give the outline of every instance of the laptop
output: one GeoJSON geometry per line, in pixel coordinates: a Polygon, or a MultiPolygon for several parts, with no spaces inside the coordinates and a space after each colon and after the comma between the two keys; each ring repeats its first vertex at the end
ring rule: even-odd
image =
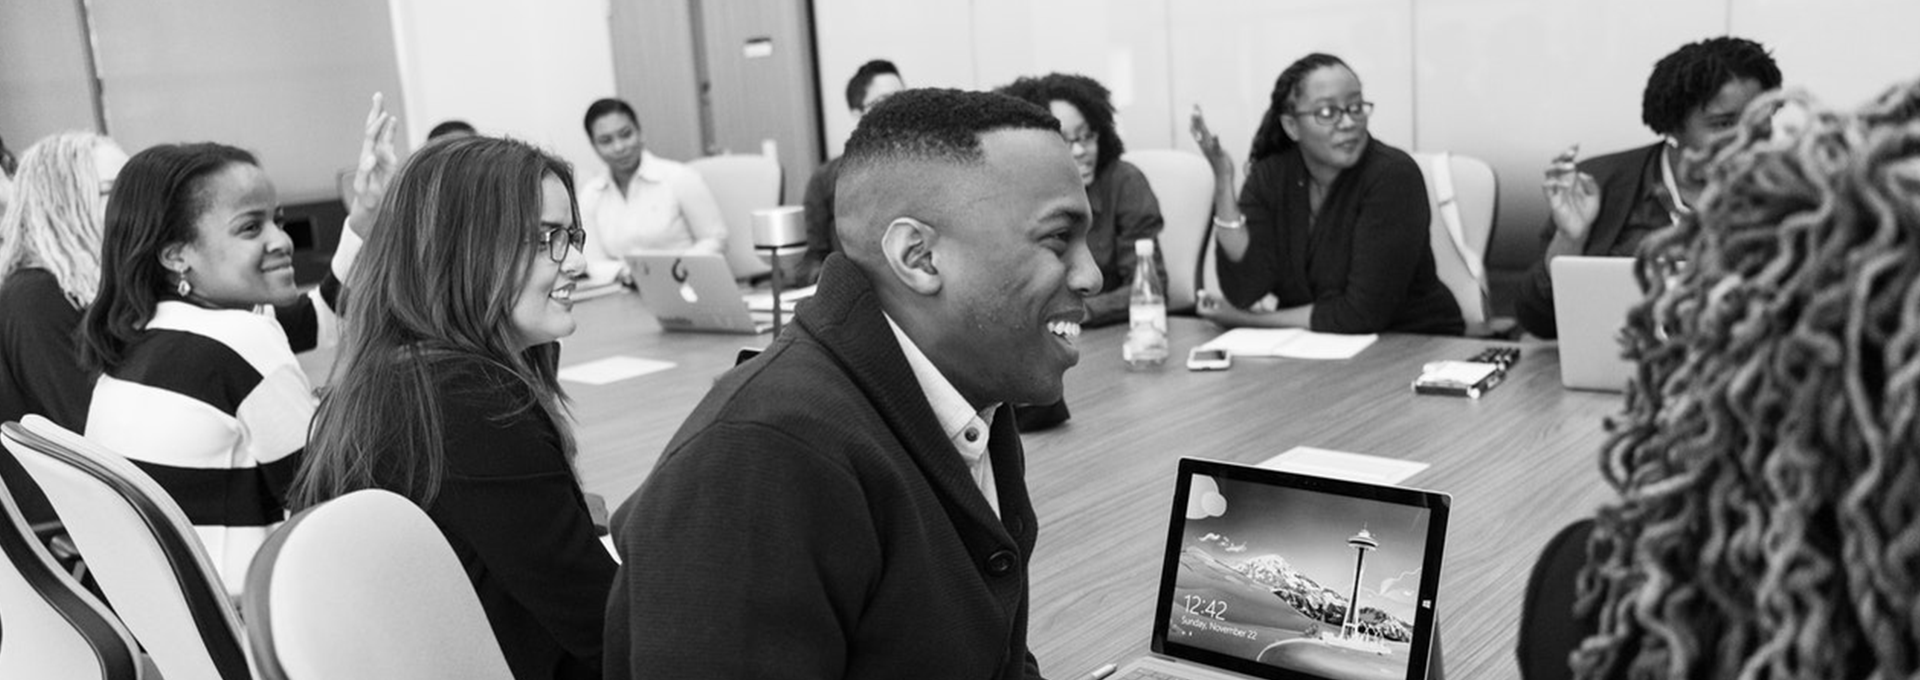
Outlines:
{"type": "Polygon", "coordinates": [[[771,331],[771,316],[751,313],[722,254],[635,253],[625,257],[643,303],[666,330],[744,334],[752,335],[771,331]]]}
{"type": "Polygon", "coordinates": [[[1277,680],[1424,680],[1433,638],[1435,601],[1451,499],[1448,494],[1318,477],[1185,457],[1179,464],[1149,655],[1127,663],[1110,678],[1259,678],[1277,680]],[[1358,615],[1349,621],[1345,613],[1356,599],[1358,615]]]}
{"type": "Polygon", "coordinates": [[[1586,257],[1565,256],[1555,258],[1549,263],[1553,292],[1562,382],[1569,389],[1623,392],[1633,371],[1633,363],[1624,358],[1620,339],[1629,309],[1643,299],[1643,293],[1633,272],[1634,257],[1586,257]]]}

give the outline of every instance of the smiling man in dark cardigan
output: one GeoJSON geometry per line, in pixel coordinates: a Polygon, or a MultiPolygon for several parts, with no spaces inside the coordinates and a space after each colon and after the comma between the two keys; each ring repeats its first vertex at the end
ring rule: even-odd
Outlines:
{"type": "Polygon", "coordinates": [[[1085,297],[1101,288],[1101,276],[1084,243],[1090,210],[1056,120],[1044,110],[1006,96],[945,90],[908,90],[869,111],[849,142],[837,188],[836,225],[845,252],[827,259],[816,295],[763,355],[725,375],[679,430],[642,488],[616,513],[614,534],[623,560],[609,603],[605,664],[608,678],[1035,678],[1040,671],[1027,646],[1028,566],[1037,530],[1010,404],[1057,402],[1065,369],[1075,364],[1085,297]]]}

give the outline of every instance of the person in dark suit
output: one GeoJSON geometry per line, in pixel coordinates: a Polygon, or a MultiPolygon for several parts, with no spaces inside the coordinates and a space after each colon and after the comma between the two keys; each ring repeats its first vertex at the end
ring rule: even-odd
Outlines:
{"type": "Polygon", "coordinates": [[[1061,398],[1063,372],[1079,360],[1075,340],[1101,276],[1085,244],[1091,209],[1055,117],[1036,106],[1001,94],[909,89],[868,112],[849,142],[837,188],[836,223],[844,251],[826,259],[817,294],[766,352],[722,377],[673,438],[642,488],[615,514],[615,540],[623,561],[608,604],[607,677],[798,678],[1035,678],[1040,672],[1027,644],[1028,566],[1038,528],[1024,480],[1024,459],[1010,403],[1050,403],[1061,398]]]}
{"type": "Polygon", "coordinates": [[[1674,224],[1696,202],[1705,183],[1697,158],[1717,136],[1731,128],[1743,109],[1761,93],[1781,86],[1782,74],[1765,48],[1753,41],[1732,37],[1720,37],[1687,44],[1657,62],[1643,93],[1642,120],[1662,141],[1576,163],[1578,144],[1551,160],[1542,185],[1549,201],[1550,223],[1540,232],[1545,253],[1522,280],[1514,311],[1524,330],[1544,338],[1557,338],[1554,303],[1548,262],[1562,255],[1632,256],[1644,236],[1674,224]]]}

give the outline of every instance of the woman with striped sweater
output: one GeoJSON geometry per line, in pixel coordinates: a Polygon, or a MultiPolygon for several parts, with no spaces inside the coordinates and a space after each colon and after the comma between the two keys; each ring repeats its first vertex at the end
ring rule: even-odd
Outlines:
{"type": "MultiPolygon", "coordinates": [[[[339,289],[336,278],[305,296],[294,281],[290,239],[279,223],[279,203],[272,183],[249,152],[214,143],[157,146],[136,154],[123,169],[107,207],[99,293],[80,325],[80,362],[97,375],[84,431],[87,437],[132,460],[166,489],[184,511],[231,592],[240,592],[251,557],[272,528],[286,518],[284,499],[300,463],[317,399],[293,352],[310,346],[329,333],[339,289]]],[[[392,122],[375,106],[382,133],[370,122],[367,149],[387,148],[392,122]]],[[[370,218],[361,202],[379,199],[377,185],[358,199],[350,221],[370,218]]],[[[390,173],[391,162],[362,162],[363,176],[390,173]]],[[[335,268],[344,270],[353,253],[336,251],[335,268]]]]}

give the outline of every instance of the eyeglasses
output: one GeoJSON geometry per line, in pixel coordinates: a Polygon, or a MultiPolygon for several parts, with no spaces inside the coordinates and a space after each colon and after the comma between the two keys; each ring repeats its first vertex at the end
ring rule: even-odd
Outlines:
{"type": "Polygon", "coordinates": [[[1362,122],[1367,120],[1374,109],[1375,103],[1363,101],[1343,106],[1325,105],[1316,109],[1292,112],[1297,116],[1310,116],[1320,123],[1330,125],[1338,123],[1342,112],[1357,122],[1362,122]]]}
{"type": "Polygon", "coordinates": [[[1092,148],[1097,146],[1099,138],[1096,132],[1090,130],[1082,132],[1079,136],[1068,136],[1063,131],[1062,135],[1063,139],[1070,148],[1076,144],[1080,145],[1085,148],[1092,148]]]}
{"type": "Polygon", "coordinates": [[[583,250],[586,237],[586,233],[584,229],[577,226],[561,227],[553,226],[545,226],[536,242],[546,248],[548,255],[554,263],[565,263],[569,250],[576,249],[583,250]],[[556,238],[556,235],[564,233],[564,238],[556,238]]]}

